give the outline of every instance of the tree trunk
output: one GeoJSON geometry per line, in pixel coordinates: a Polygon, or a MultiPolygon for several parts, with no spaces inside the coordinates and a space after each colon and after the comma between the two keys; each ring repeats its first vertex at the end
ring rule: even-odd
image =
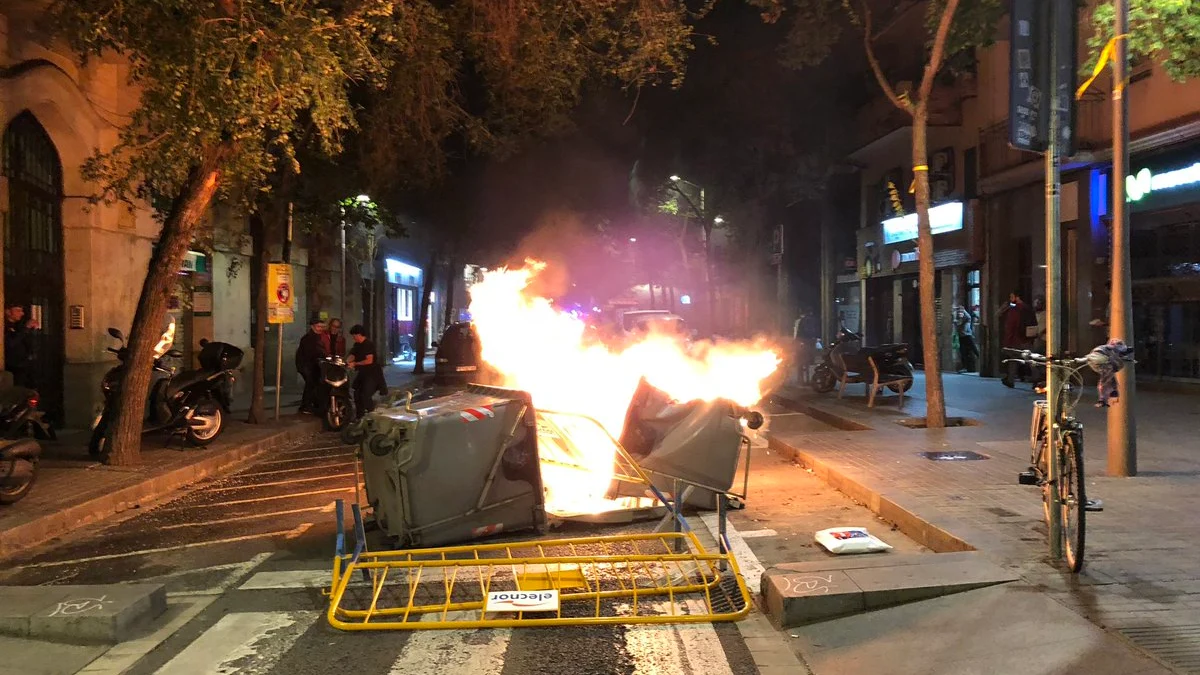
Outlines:
{"type": "Polygon", "coordinates": [[[157,246],[152,255],[130,333],[128,359],[111,431],[112,437],[105,463],[126,467],[140,462],[140,446],[143,418],[152,372],[154,347],[160,337],[169,294],[197,226],[207,210],[216,191],[221,175],[219,167],[230,147],[222,145],[208,151],[198,165],[193,168],[164,221],[157,246]]]}
{"type": "Polygon", "coordinates": [[[454,307],[455,287],[456,281],[461,273],[461,266],[453,256],[450,260],[445,287],[444,327],[449,327],[453,322],[454,318],[454,307]]]}
{"type": "Polygon", "coordinates": [[[438,251],[434,251],[431,255],[424,273],[421,302],[415,337],[416,362],[414,366],[413,374],[425,374],[424,363],[426,356],[427,326],[430,315],[431,297],[436,279],[436,270],[439,257],[438,251]]]}
{"type": "Polygon", "coordinates": [[[253,251],[253,273],[256,277],[257,287],[253,300],[255,309],[255,321],[252,341],[255,354],[251,384],[251,403],[247,421],[251,424],[264,424],[267,418],[264,409],[264,390],[266,347],[266,333],[268,306],[268,258],[266,228],[261,212],[256,209],[250,216],[249,225],[253,251]]]}
{"type": "MultiPolygon", "coordinates": [[[[919,295],[921,311],[921,329],[925,367],[927,413],[926,422],[928,428],[943,428],[946,424],[945,402],[940,369],[939,339],[936,310],[934,248],[929,216],[930,196],[928,170],[918,170],[914,172],[915,184],[915,197],[918,220],[919,295]]],[[[913,110],[912,147],[912,161],[914,167],[927,167],[927,109],[925,101],[919,101],[913,110]]]]}

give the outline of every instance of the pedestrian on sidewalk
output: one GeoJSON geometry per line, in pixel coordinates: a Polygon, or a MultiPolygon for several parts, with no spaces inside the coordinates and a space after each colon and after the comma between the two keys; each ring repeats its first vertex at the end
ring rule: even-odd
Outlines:
{"type": "Polygon", "coordinates": [[[798,383],[805,384],[810,380],[809,375],[814,358],[816,341],[818,337],[814,319],[811,310],[806,307],[801,312],[793,327],[793,339],[796,351],[798,383]]]}
{"type": "Polygon", "coordinates": [[[14,383],[17,387],[35,388],[33,363],[35,355],[34,332],[40,328],[36,321],[26,318],[24,306],[18,304],[10,304],[5,311],[5,369],[13,375],[14,383]]]}
{"type": "MultiPolygon", "coordinates": [[[[1001,346],[1006,349],[1027,350],[1031,348],[1031,338],[1036,332],[1031,335],[1029,331],[1031,327],[1036,328],[1037,324],[1036,314],[1032,308],[1024,302],[1019,291],[1010,292],[1009,302],[1001,307],[997,314],[1003,328],[1001,339],[1001,346]]],[[[1016,361],[1009,361],[1006,374],[1002,379],[1002,383],[1012,389],[1016,380],[1020,377],[1022,364],[1016,361]]]]}
{"type": "Polygon", "coordinates": [[[322,336],[322,340],[326,355],[344,357],[347,355],[346,342],[345,336],[342,330],[343,326],[341,319],[337,318],[332,318],[329,322],[327,331],[322,336]]]}
{"type": "Polygon", "coordinates": [[[977,362],[979,355],[979,350],[974,338],[974,332],[975,316],[962,305],[956,307],[954,317],[954,323],[960,355],[962,370],[975,373],[978,369],[977,362]]]}
{"type": "Polygon", "coordinates": [[[313,414],[317,413],[316,404],[317,392],[321,382],[320,363],[327,354],[322,334],[326,331],[324,321],[318,316],[313,316],[309,323],[309,329],[301,339],[295,355],[295,363],[297,371],[304,380],[304,388],[300,408],[301,413],[313,414]]]}
{"type": "Polygon", "coordinates": [[[352,348],[347,363],[348,367],[357,371],[357,375],[352,385],[356,407],[356,419],[373,410],[375,393],[387,394],[387,389],[383,371],[375,344],[367,336],[363,326],[355,325],[350,332],[355,344],[352,348]]]}
{"type": "MultiPolygon", "coordinates": [[[[1046,311],[1045,299],[1039,296],[1034,299],[1033,307],[1035,314],[1036,325],[1027,329],[1028,333],[1032,333],[1033,345],[1033,351],[1049,356],[1047,336],[1046,311]]],[[[1042,392],[1045,387],[1045,373],[1042,369],[1035,377],[1034,391],[1042,392]]]]}

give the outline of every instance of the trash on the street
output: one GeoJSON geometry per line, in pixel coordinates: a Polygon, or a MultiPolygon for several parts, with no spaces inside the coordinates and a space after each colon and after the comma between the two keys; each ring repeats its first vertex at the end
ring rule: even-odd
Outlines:
{"type": "Polygon", "coordinates": [[[816,542],[830,552],[836,554],[851,554],[872,553],[890,550],[894,548],[868,532],[866,528],[854,527],[844,527],[840,528],[831,528],[816,532],[815,537],[816,542]]]}

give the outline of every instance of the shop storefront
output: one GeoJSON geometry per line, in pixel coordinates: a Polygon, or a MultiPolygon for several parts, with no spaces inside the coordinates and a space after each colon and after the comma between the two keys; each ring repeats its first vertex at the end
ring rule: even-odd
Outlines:
{"type": "MultiPolygon", "coordinates": [[[[920,321],[919,261],[922,254],[917,245],[917,216],[912,213],[888,219],[859,232],[860,292],[867,344],[902,342],[912,345],[911,357],[916,364],[924,361],[920,321]]],[[[974,270],[971,242],[973,228],[969,226],[968,207],[961,201],[949,201],[930,208],[931,229],[934,235],[935,295],[938,329],[943,363],[953,363],[950,334],[953,307],[969,301],[972,278],[978,289],[978,273],[974,270]]]]}
{"type": "Polygon", "coordinates": [[[1130,214],[1130,250],[1135,344],[1139,379],[1200,383],[1200,143],[1135,158],[1130,162],[1134,174],[1125,178],[1130,214]]]}

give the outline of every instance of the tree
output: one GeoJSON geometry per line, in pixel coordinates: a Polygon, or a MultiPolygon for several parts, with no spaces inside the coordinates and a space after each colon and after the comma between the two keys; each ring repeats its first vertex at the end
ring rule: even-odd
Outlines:
{"type": "MultiPolygon", "coordinates": [[[[393,123],[375,126],[395,132],[390,145],[409,152],[461,129],[471,140],[518,137],[548,113],[565,114],[577,98],[580,80],[601,73],[635,86],[681,77],[690,34],[683,3],[526,0],[506,3],[359,0],[351,4],[335,0],[289,3],[272,0],[123,0],[57,0],[48,12],[53,30],[85,57],[114,52],[129,62],[128,79],[140,93],[139,103],[115,146],[96,153],[84,173],[101,187],[101,198],[160,205],[162,228],[143,287],[130,336],[130,359],[112,428],[109,463],[136,464],[140,451],[141,414],[148,391],[153,343],[164,317],[168,287],[204,214],[220,188],[236,185],[253,195],[281,158],[299,168],[293,143],[298,124],[311,124],[323,150],[331,154],[340,149],[341,133],[356,126],[352,89],[388,85],[375,110],[401,113],[375,116],[393,123]],[[483,83],[484,115],[470,110],[457,86],[465,55],[483,83]]],[[[395,155],[397,165],[419,154],[395,155]]]]}
{"type": "MultiPolygon", "coordinates": [[[[1130,0],[1128,47],[1130,59],[1147,59],[1161,64],[1168,75],[1180,82],[1200,75],[1200,14],[1192,2],[1179,2],[1171,0],[1130,0]]],[[[1089,40],[1093,64],[1113,35],[1114,11],[1112,3],[1102,2],[1095,7],[1092,16],[1093,33],[1089,40]]]]}
{"type": "MultiPolygon", "coordinates": [[[[927,127],[930,101],[938,78],[950,56],[961,54],[974,47],[991,43],[995,23],[1005,10],[998,0],[933,0],[887,3],[864,0],[793,0],[794,15],[783,55],[784,62],[795,67],[812,66],[825,60],[841,38],[841,29],[847,21],[858,34],[871,73],[887,99],[912,119],[912,160],[916,209],[918,218],[919,275],[922,337],[926,377],[927,427],[942,428],[946,423],[945,402],[941,376],[936,312],[934,250],[929,218],[930,196],[928,173],[927,127]],[[882,35],[898,24],[916,8],[923,8],[928,35],[924,64],[915,91],[900,91],[889,78],[877,53],[877,43],[882,35]],[[878,23],[875,12],[881,4],[890,9],[878,23]]],[[[765,19],[775,19],[785,9],[784,0],[751,0],[767,10],[765,19]]]]}

